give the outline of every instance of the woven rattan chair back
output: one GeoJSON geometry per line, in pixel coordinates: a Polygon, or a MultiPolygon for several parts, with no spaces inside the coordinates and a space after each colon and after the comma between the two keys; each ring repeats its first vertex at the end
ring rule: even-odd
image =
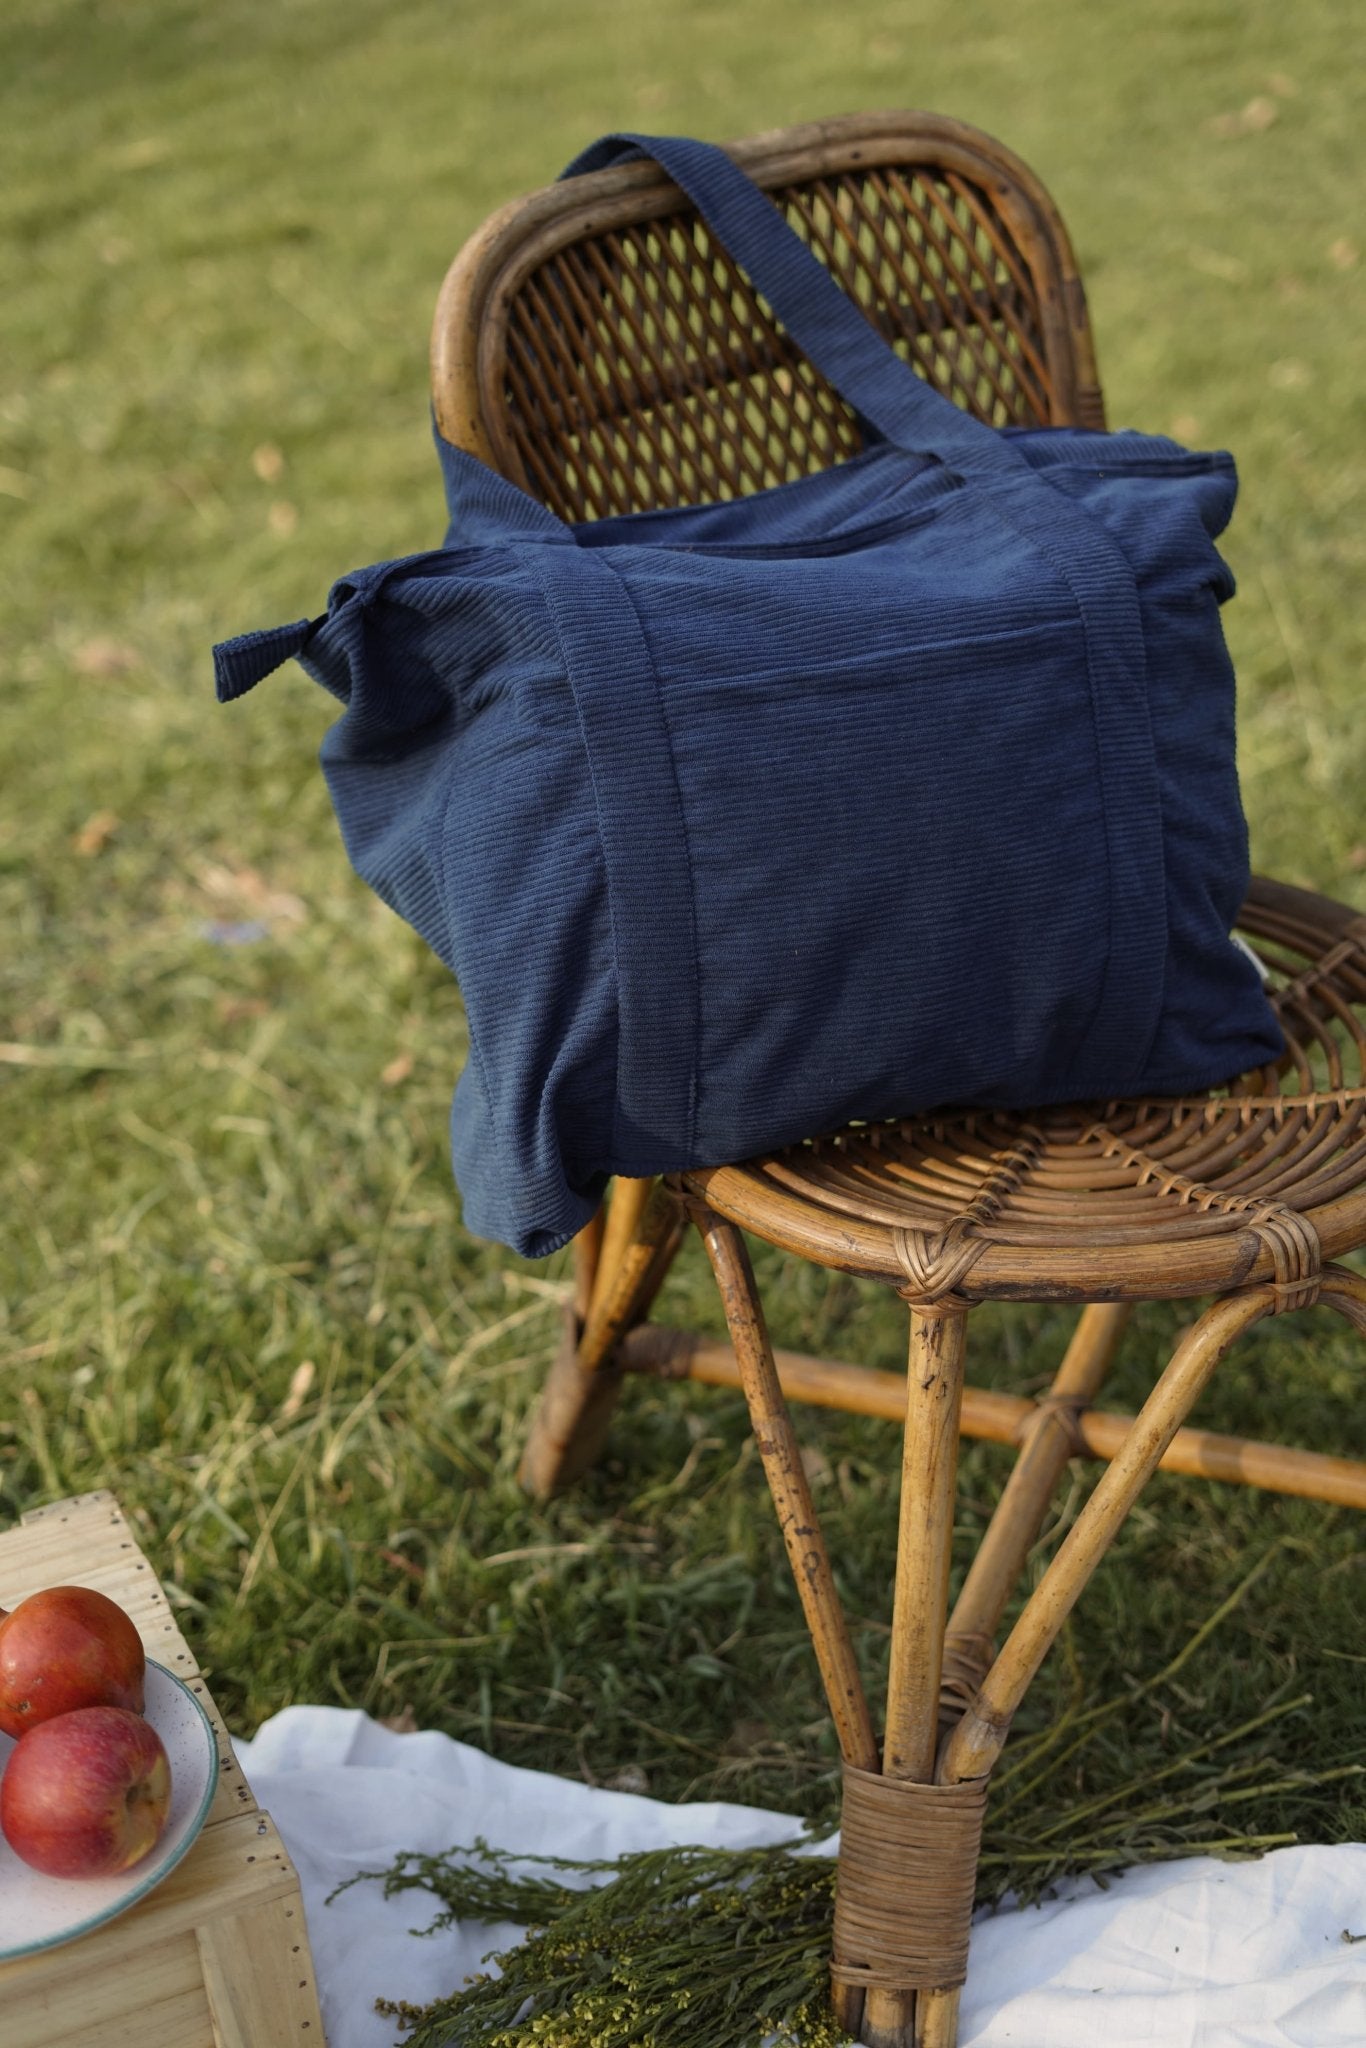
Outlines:
{"type": "MultiPolygon", "coordinates": [[[[855,415],[790,342],[753,289],[660,169],[641,162],[567,181],[502,210],[467,247],[450,270],[438,307],[433,340],[433,395],[440,431],[572,521],[747,495],[847,459],[862,446],[855,415]]],[[[1034,176],[998,143],[962,125],[925,115],[868,116],[793,129],[733,146],[734,154],[896,350],[961,405],[996,425],[1104,424],[1083,293],[1063,224],[1034,176]]]]}
{"type": "MultiPolygon", "coordinates": [[[[524,1483],[542,1494],[574,1477],[597,1453],[624,1374],[637,1371],[744,1388],[844,1758],[845,1799],[831,1967],[837,2016],[873,2048],[954,2048],[986,1785],[1021,1699],[1076,1599],[1157,1465],[1366,1507],[1366,1466],[1182,1426],[1228,1346],[1262,1317],[1323,1302],[1366,1332],[1366,1279],[1333,1261],[1366,1242],[1366,919],[1302,890],[1256,882],[1241,921],[1264,958],[1289,1048],[1282,1065],[1189,1100],[919,1119],[821,1137],[770,1157],[687,1172],[668,1186],[619,1180],[606,1215],[576,1241],[576,1295],[522,1464],[524,1483]],[[901,1505],[884,1733],[875,1730],[785,1397],[904,1419],[901,1505]],[[911,1309],[908,1376],[772,1351],[741,1228],[810,1261],[890,1283],[911,1309]],[[964,1387],[965,1329],[974,1303],[988,1298],[1086,1303],[1050,1390],[1040,1401],[964,1387]],[[1210,1293],[1135,1420],[1092,1408],[1134,1300],[1210,1293]],[[946,1614],[959,1430],[1017,1444],[1018,1459],[950,1614],[946,1614]],[[645,1320],[689,1218],[703,1238],[727,1313],[728,1346],[645,1320]],[[999,1649],[995,1641],[1064,1470],[1081,1453],[1110,1462],[999,1649]]],[[[639,162],[566,182],[502,210],[466,247],[442,289],[433,342],[434,403],[440,431],[571,521],[747,494],[847,459],[860,448],[858,421],[798,352],[661,171],[639,162]]],[[[1062,222],[1032,173],[991,138],[939,117],[897,113],[794,128],[731,147],[869,319],[918,372],[991,424],[1104,426],[1085,300],[1062,222]]]]}

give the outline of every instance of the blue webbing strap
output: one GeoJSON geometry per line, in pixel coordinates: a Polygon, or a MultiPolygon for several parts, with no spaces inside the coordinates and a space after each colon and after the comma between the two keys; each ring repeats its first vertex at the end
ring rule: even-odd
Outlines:
{"type": "Polygon", "coordinates": [[[889,442],[909,452],[930,454],[966,471],[1020,473],[1024,461],[1001,436],[930,386],[892,351],[761,189],[718,147],[686,138],[645,136],[627,132],[603,138],[575,158],[561,176],[567,178],[646,156],[659,163],[690,200],[724,249],[741,265],[796,344],[839,394],[889,442]]]}
{"type": "Polygon", "coordinates": [[[697,930],[686,822],[656,669],[629,592],[602,552],[538,545],[523,556],[545,598],[580,721],[606,873],[618,998],[617,1086],[613,1146],[618,1159],[667,1160],[680,1167],[693,1157],[698,1098],[701,1001],[697,930]]]}

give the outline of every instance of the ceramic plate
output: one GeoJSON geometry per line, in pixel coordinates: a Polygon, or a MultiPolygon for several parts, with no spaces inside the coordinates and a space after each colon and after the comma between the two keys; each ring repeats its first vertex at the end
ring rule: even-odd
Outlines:
{"type": "MultiPolygon", "coordinates": [[[[173,1674],[149,1660],[146,1671],[145,1714],[164,1744],[171,1769],[172,1799],[166,1828],[156,1845],[139,1863],[118,1876],[94,1879],[58,1879],[46,1877],[24,1865],[0,1835],[0,1963],[62,1945],[104,1924],[142,1899],[176,1867],[196,1838],[208,1814],[218,1779],[218,1750],[212,1725],[197,1697],[173,1674]]],[[[0,1772],[17,1744],[0,1733],[0,1772]]]]}

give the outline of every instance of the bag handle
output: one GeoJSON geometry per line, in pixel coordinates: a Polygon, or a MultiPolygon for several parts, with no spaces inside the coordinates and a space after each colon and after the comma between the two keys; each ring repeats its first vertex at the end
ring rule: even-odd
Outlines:
{"type": "Polygon", "coordinates": [[[1111,932],[1126,934],[1124,946],[1110,946],[1100,1003],[1086,1030],[1091,1044],[1114,1048],[1117,1071],[1140,1075],[1160,1018],[1167,937],[1161,798],[1148,703],[1144,625],[1132,565],[1098,517],[1040,479],[1007,436],[968,415],[919,377],[878,335],[765,194],[720,149],[694,141],[625,134],[609,136],[575,159],[566,177],[643,155],[653,158],[683,190],[722,246],[741,264],[798,346],[879,435],[904,451],[938,458],[954,471],[992,485],[990,515],[1033,543],[1045,569],[1069,589],[1085,634],[1112,906],[1111,932]]]}
{"type": "Polygon", "coordinates": [[[956,406],[912,370],[878,334],[765,194],[721,148],[690,139],[621,132],[603,138],[576,157],[561,176],[567,178],[645,157],[655,160],[684,192],[723,248],[741,265],[797,345],[833,387],[882,438],[907,452],[933,455],[959,470],[1018,474],[1028,466],[998,432],[956,406]]]}

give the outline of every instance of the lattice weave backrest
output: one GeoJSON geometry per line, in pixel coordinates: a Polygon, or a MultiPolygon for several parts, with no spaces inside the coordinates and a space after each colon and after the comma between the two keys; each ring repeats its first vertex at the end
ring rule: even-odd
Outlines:
{"type": "MultiPolygon", "coordinates": [[[[656,179],[653,202],[567,234],[546,234],[486,300],[444,296],[437,326],[469,314],[497,330],[481,336],[478,382],[484,444],[443,422],[443,431],[491,459],[561,516],[571,520],[742,496],[848,459],[863,444],[853,412],[794,347],[742,273],[688,207],[659,204],[656,179]]],[[[994,424],[1102,423],[1083,305],[1060,224],[1036,187],[1027,200],[1003,179],[998,165],[951,148],[945,163],[908,144],[902,160],[841,162],[838,139],[858,123],[831,123],[818,130],[790,130],[805,175],[763,181],[789,221],[898,353],[960,405],[994,424]],[[1066,320],[1058,315],[1064,284],[1074,286],[1066,320]]],[[[517,236],[515,212],[502,232],[517,236]]]]}

